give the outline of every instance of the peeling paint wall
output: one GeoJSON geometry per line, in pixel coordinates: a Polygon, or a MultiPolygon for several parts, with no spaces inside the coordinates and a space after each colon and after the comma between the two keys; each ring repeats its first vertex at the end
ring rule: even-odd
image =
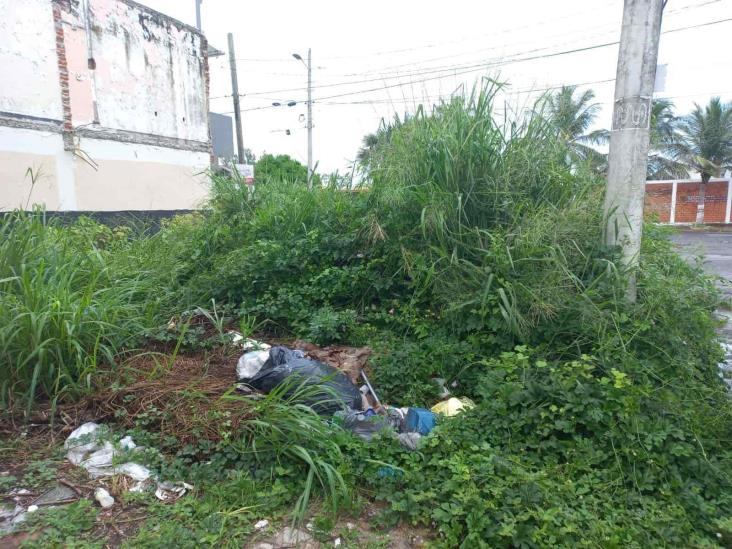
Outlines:
{"type": "Polygon", "coordinates": [[[207,178],[201,174],[209,165],[211,148],[208,125],[208,78],[207,41],[197,30],[128,0],[0,0],[0,9],[5,16],[0,22],[0,63],[6,75],[0,87],[0,211],[35,203],[44,203],[49,210],[88,210],[117,211],[127,209],[192,209],[200,206],[207,193],[207,178]],[[28,168],[43,174],[33,186],[26,175],[28,168]]]}
{"type": "Polygon", "coordinates": [[[0,64],[3,74],[0,85],[0,112],[10,112],[22,115],[59,120],[62,118],[57,60],[55,48],[55,32],[52,12],[49,0],[0,0],[0,64]]]}
{"type": "MultiPolygon", "coordinates": [[[[102,126],[138,132],[198,141],[208,141],[207,101],[202,101],[206,96],[204,76],[204,61],[205,41],[201,35],[191,32],[189,28],[170,19],[119,0],[80,0],[77,21],[86,22],[86,28],[81,24],[74,34],[88,34],[88,40],[79,40],[73,53],[67,48],[67,56],[87,60],[87,50],[97,69],[79,71],[79,77],[94,84],[97,104],[98,120],[102,126]]],[[[89,116],[89,106],[79,104],[77,108],[80,116],[89,116]]]]}

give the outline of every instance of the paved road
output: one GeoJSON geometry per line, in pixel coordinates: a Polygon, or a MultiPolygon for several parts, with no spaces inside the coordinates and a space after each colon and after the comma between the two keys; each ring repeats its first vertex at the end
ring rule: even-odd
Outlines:
{"type": "Polygon", "coordinates": [[[727,295],[732,297],[732,232],[693,231],[689,230],[681,232],[672,238],[683,255],[689,257],[700,255],[704,256],[704,267],[709,273],[717,275],[727,280],[720,281],[719,287],[727,295]]]}
{"type": "MultiPolygon", "coordinates": [[[[728,298],[732,298],[732,232],[690,231],[684,231],[672,237],[682,255],[691,258],[702,255],[705,270],[722,278],[718,283],[719,288],[728,298]]],[[[726,318],[726,324],[719,329],[726,352],[724,362],[720,364],[721,374],[732,391],[732,311],[725,309],[716,311],[721,318],[726,318]]]]}

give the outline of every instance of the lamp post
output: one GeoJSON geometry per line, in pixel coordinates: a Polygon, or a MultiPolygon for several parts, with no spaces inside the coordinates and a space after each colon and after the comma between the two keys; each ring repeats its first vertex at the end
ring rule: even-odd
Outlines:
{"type": "Polygon", "coordinates": [[[308,49],[307,64],[299,54],[295,53],[292,55],[295,59],[300,61],[306,66],[308,75],[308,82],[307,117],[308,153],[308,189],[312,191],[313,171],[313,165],[312,124],[312,76],[311,53],[311,48],[308,49]]]}

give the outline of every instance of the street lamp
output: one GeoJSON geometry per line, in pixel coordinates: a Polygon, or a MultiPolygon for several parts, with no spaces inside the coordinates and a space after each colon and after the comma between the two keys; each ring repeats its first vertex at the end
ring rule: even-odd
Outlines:
{"type": "Polygon", "coordinates": [[[308,141],[308,189],[312,190],[313,169],[312,148],[313,150],[312,141],[312,76],[311,53],[311,48],[308,49],[307,64],[298,53],[293,53],[293,57],[297,60],[301,62],[306,66],[308,73],[308,80],[307,119],[308,141]]]}

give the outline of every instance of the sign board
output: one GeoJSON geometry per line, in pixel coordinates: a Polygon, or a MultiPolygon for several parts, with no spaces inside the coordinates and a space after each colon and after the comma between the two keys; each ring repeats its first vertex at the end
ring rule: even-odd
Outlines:
{"type": "Polygon", "coordinates": [[[209,117],[212,144],[214,156],[218,158],[231,159],[234,155],[233,126],[232,119],[228,116],[210,112],[209,117]]]}
{"type": "Polygon", "coordinates": [[[240,176],[244,179],[247,184],[253,184],[254,180],[254,165],[250,164],[234,164],[235,167],[240,176]]]}

